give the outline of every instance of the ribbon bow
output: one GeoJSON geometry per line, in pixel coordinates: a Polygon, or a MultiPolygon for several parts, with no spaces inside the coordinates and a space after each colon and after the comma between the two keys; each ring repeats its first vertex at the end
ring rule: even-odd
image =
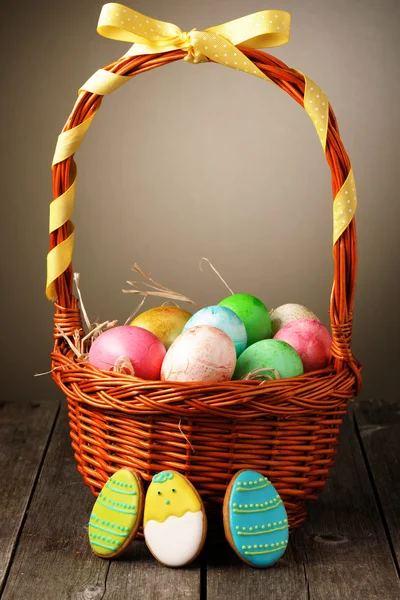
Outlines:
{"type": "Polygon", "coordinates": [[[111,39],[134,43],[126,56],[158,53],[180,49],[187,51],[186,61],[194,63],[204,62],[210,60],[232,68],[248,71],[263,78],[268,79],[257,67],[249,62],[245,55],[238,50],[237,45],[249,48],[264,48],[282,45],[289,41],[290,33],[290,15],[287,11],[273,10],[265,10],[201,31],[194,29],[185,33],[176,25],[151,18],[119,4],[110,3],[103,6],[99,19],[97,30],[100,35],[111,39]]]}

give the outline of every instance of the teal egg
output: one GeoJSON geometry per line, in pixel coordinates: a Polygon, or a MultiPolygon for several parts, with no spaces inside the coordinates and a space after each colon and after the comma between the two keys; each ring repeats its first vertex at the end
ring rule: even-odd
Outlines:
{"type": "Polygon", "coordinates": [[[277,561],[285,552],[288,542],[288,520],[285,507],[280,496],[268,478],[255,471],[243,470],[234,476],[228,488],[224,501],[224,528],[227,539],[234,551],[246,562],[255,567],[267,567],[277,561]]]}
{"type": "Polygon", "coordinates": [[[247,335],[244,323],[234,311],[224,306],[209,306],[200,310],[191,317],[184,326],[183,332],[197,326],[207,326],[216,328],[221,330],[228,335],[234,343],[237,357],[245,350],[247,343],[247,335]]]}
{"type": "Polygon", "coordinates": [[[223,306],[229,308],[236,313],[243,322],[247,333],[247,345],[250,346],[259,341],[267,338],[271,338],[271,319],[267,307],[256,297],[249,294],[233,294],[220,302],[218,306],[223,306]]]}
{"type": "MultiPolygon", "coordinates": [[[[240,379],[256,369],[275,369],[279,374],[280,378],[290,378],[303,374],[304,370],[301,358],[294,348],[287,343],[279,340],[271,339],[259,341],[246,349],[238,359],[233,379],[240,379]]],[[[272,371],[267,373],[269,378],[276,379],[276,374],[272,371]]]]}

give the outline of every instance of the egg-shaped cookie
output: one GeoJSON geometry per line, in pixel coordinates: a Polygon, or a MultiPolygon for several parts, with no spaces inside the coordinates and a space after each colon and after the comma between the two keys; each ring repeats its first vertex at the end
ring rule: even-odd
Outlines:
{"type": "Polygon", "coordinates": [[[225,495],[223,507],[223,519],[226,538],[233,549],[244,562],[255,567],[268,567],[279,559],[285,551],[288,543],[288,523],[287,514],[281,498],[268,478],[257,472],[249,470],[242,470],[235,475],[229,485],[225,495]]]}
{"type": "Polygon", "coordinates": [[[193,561],[199,554],[204,544],[207,528],[207,522],[203,503],[198,493],[191,483],[182,475],[174,471],[164,471],[154,476],[146,494],[144,511],[143,528],[146,545],[157,560],[166,566],[177,567],[185,565],[193,561]]]}
{"type": "Polygon", "coordinates": [[[102,489],[95,503],[91,514],[88,528],[89,542],[94,553],[103,558],[114,558],[126,550],[134,539],[141,523],[143,513],[144,495],[142,481],[139,473],[128,468],[122,468],[111,476],[102,489]]]}

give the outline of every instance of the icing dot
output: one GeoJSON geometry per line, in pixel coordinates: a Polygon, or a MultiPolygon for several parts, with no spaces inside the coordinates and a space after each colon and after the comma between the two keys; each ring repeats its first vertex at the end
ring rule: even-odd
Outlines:
{"type": "Polygon", "coordinates": [[[261,525],[263,526],[260,528],[265,529],[265,525],[261,525]]]}
{"type": "Polygon", "coordinates": [[[271,527],[271,523],[268,523],[268,527],[270,528],[271,527]]]}
{"type": "Polygon", "coordinates": [[[259,504],[254,505],[258,508],[259,506],[259,504]]]}
{"type": "Polygon", "coordinates": [[[255,506],[252,504],[249,505],[251,509],[252,508],[255,506]]]}
{"type": "Polygon", "coordinates": [[[254,483],[251,481],[249,481],[249,485],[252,485],[254,483]]]}
{"type": "Polygon", "coordinates": [[[248,508],[248,505],[246,504],[243,506],[246,508],[248,508]]]}
{"type": "Polygon", "coordinates": [[[249,531],[253,531],[253,527],[251,527],[250,526],[249,531]]]}
{"type": "Polygon", "coordinates": [[[264,480],[264,478],[260,478],[259,481],[259,482],[263,482],[264,480]]]}
{"type": "Polygon", "coordinates": [[[236,526],[236,530],[240,529],[239,528],[239,526],[236,526]]]}
{"type": "Polygon", "coordinates": [[[165,502],[165,504],[169,505],[170,504],[170,500],[166,499],[165,502]]]}
{"type": "Polygon", "coordinates": [[[274,547],[276,545],[273,543],[272,542],[271,547],[274,547]]]}
{"type": "Polygon", "coordinates": [[[248,545],[247,548],[250,549],[251,549],[251,545],[248,545]]]}
{"type": "Polygon", "coordinates": [[[259,547],[258,546],[256,543],[254,546],[255,549],[259,547]]]}
{"type": "Polygon", "coordinates": [[[242,508],[242,505],[239,504],[239,508],[242,508]]]}
{"type": "Polygon", "coordinates": [[[243,550],[247,548],[246,547],[244,544],[242,547],[243,550]]]}
{"type": "Polygon", "coordinates": [[[267,544],[265,544],[264,547],[267,548],[270,546],[267,544]]]}
{"type": "Polygon", "coordinates": [[[236,507],[237,505],[237,503],[233,503],[233,507],[236,507]]]}
{"type": "Polygon", "coordinates": [[[269,504],[272,504],[274,502],[271,500],[270,499],[269,504]]]}
{"type": "Polygon", "coordinates": [[[283,541],[282,540],[281,545],[285,545],[285,542],[283,541]]]}
{"type": "Polygon", "coordinates": [[[254,485],[257,485],[258,481],[254,481],[254,483],[253,481],[254,485]]]}
{"type": "Polygon", "coordinates": [[[278,524],[275,522],[272,524],[275,526],[278,524]]]}
{"type": "Polygon", "coordinates": [[[243,531],[246,531],[247,528],[245,527],[243,527],[243,531]]]}
{"type": "Polygon", "coordinates": [[[103,524],[104,526],[105,522],[104,519],[103,521],[102,519],[101,524],[103,524]]]}

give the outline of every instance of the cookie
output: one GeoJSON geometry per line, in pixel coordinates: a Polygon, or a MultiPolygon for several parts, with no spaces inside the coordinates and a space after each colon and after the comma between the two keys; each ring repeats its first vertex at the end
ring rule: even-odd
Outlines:
{"type": "Polygon", "coordinates": [[[225,495],[223,507],[223,519],[225,535],[232,548],[241,559],[248,564],[255,567],[268,567],[278,560],[285,552],[288,542],[288,523],[287,514],[283,503],[278,493],[268,478],[255,471],[241,470],[232,478],[225,495]]]}
{"type": "Polygon", "coordinates": [[[122,468],[112,475],[102,489],[94,505],[90,518],[88,530],[90,544],[94,553],[103,558],[114,558],[126,550],[135,537],[142,520],[144,495],[142,480],[139,473],[128,468],[122,468]]]}
{"type": "Polygon", "coordinates": [[[145,501],[143,527],[145,542],[150,551],[157,560],[166,566],[175,567],[187,565],[197,557],[203,547],[207,530],[207,522],[203,503],[198,493],[191,483],[182,475],[174,471],[164,471],[154,476],[148,489],[145,501]]]}

